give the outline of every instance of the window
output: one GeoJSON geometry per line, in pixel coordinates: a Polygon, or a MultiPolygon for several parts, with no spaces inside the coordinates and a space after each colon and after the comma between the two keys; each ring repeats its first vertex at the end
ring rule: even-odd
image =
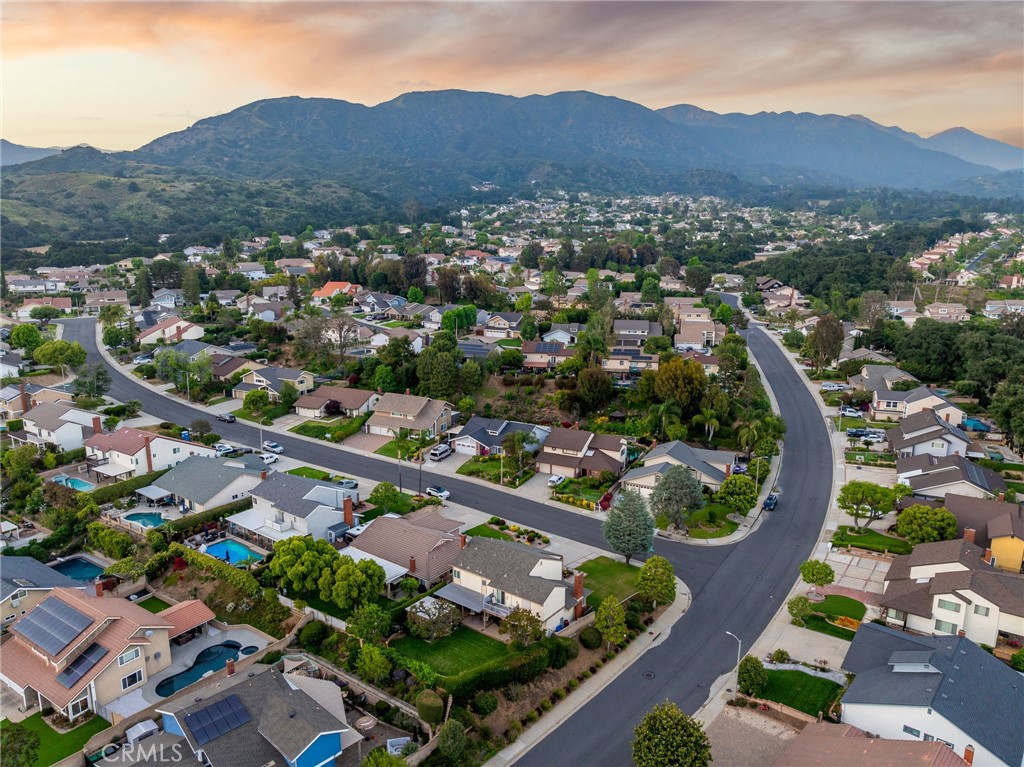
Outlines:
{"type": "Polygon", "coordinates": [[[903,728],[903,732],[917,738],[921,736],[920,730],[914,728],[904,724],[903,728]]]}
{"type": "Polygon", "coordinates": [[[15,619],[17,617],[16,614],[13,614],[9,615],[4,618],[4,622],[10,621],[15,619]]]}
{"type": "Polygon", "coordinates": [[[461,572],[457,570],[453,569],[452,574],[454,579],[460,580],[461,578],[461,572]]]}
{"type": "Polygon", "coordinates": [[[935,630],[940,633],[947,634],[957,634],[957,628],[956,624],[950,622],[939,620],[935,620],[935,630]]]}
{"type": "Polygon", "coordinates": [[[974,605],[974,614],[984,617],[988,617],[990,614],[990,608],[985,606],[979,605],[974,605]]]}
{"type": "Polygon", "coordinates": [[[20,590],[15,594],[14,599],[21,600],[19,599],[24,599],[27,595],[27,590],[21,589],[23,590],[20,590]]]}
{"type": "Polygon", "coordinates": [[[138,684],[142,681],[143,675],[141,670],[138,670],[121,679],[122,690],[126,690],[138,684]]]}
{"type": "Polygon", "coordinates": [[[932,742],[936,739],[931,735],[926,733],[923,738],[924,741],[928,742],[932,742]]]}
{"type": "Polygon", "coordinates": [[[123,666],[138,659],[140,655],[140,648],[134,647],[119,656],[118,659],[119,666],[123,666]]]}
{"type": "Polygon", "coordinates": [[[89,710],[89,702],[87,696],[71,703],[68,708],[69,714],[71,718],[79,716],[89,710]]]}
{"type": "Polygon", "coordinates": [[[178,454],[181,452],[181,448],[179,447],[174,447],[172,450],[172,454],[178,454]]]}
{"type": "Polygon", "coordinates": [[[960,604],[958,603],[943,599],[940,598],[938,601],[938,607],[942,609],[958,613],[960,612],[960,604]]]}
{"type": "Polygon", "coordinates": [[[902,622],[906,620],[907,614],[902,611],[891,609],[889,609],[887,613],[889,619],[902,622]]]}

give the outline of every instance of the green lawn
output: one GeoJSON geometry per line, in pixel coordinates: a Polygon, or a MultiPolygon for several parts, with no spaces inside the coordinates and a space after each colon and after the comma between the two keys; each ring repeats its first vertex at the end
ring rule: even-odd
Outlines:
{"type": "MultiPolygon", "coordinates": [[[[363,522],[367,522],[386,513],[395,513],[400,515],[404,515],[413,511],[416,503],[412,495],[403,492],[398,503],[386,508],[382,506],[377,506],[368,512],[364,513],[362,518],[363,522]]],[[[406,476],[403,486],[410,486],[415,481],[415,477],[406,476]]]]}
{"type": "MultiPolygon", "coordinates": [[[[398,444],[396,440],[391,440],[375,451],[377,454],[396,459],[398,458],[398,444]]],[[[410,455],[420,448],[416,441],[410,439],[408,449],[410,455]]],[[[438,441],[435,439],[428,442],[422,449],[426,451],[429,447],[438,441]]],[[[409,458],[406,454],[405,458],[409,458]]]]}
{"type": "Polygon", "coordinates": [[[486,524],[482,524],[465,531],[465,534],[471,537],[483,537],[509,541],[514,540],[512,536],[502,531],[494,529],[486,524]]]}
{"type": "Polygon", "coordinates": [[[726,518],[732,510],[722,504],[712,503],[691,515],[688,526],[690,538],[705,539],[723,537],[730,534],[738,529],[739,524],[726,518]],[[706,523],[708,512],[715,511],[718,527],[713,529],[701,526],[706,523]]]}
{"type": "Polygon", "coordinates": [[[150,596],[137,603],[137,604],[153,614],[158,613],[172,605],[155,596],[150,596]]]}
{"type": "MultiPolygon", "coordinates": [[[[41,713],[37,713],[19,723],[23,726],[39,735],[40,743],[37,757],[34,763],[35,767],[48,767],[80,751],[88,740],[100,732],[110,727],[110,723],[95,715],[91,720],[65,734],[59,734],[43,721],[41,713]]],[[[8,720],[4,720],[0,726],[6,726],[8,720]]],[[[5,764],[9,757],[5,755],[5,764]]]]}
{"type": "Polygon", "coordinates": [[[1018,494],[1018,498],[1024,497],[1024,482],[1020,482],[1016,481],[1006,480],[1006,484],[1008,489],[1013,491],[1018,494]]]}
{"type": "MultiPolygon", "coordinates": [[[[347,620],[351,615],[353,609],[343,610],[333,603],[322,600],[317,593],[310,592],[305,594],[291,593],[288,596],[294,599],[301,599],[305,601],[309,607],[342,620],[347,620]]],[[[374,602],[379,606],[389,611],[396,607],[397,603],[382,595],[378,595],[374,602]]]]}
{"type": "Polygon", "coordinates": [[[833,536],[832,541],[835,546],[842,546],[849,545],[868,550],[882,552],[886,551],[899,555],[912,553],[913,545],[904,540],[887,535],[871,530],[862,531],[858,535],[851,526],[841,525],[838,530],[833,536]]]}
{"type": "Polygon", "coordinates": [[[289,412],[282,404],[269,408],[261,414],[254,414],[243,408],[239,408],[231,413],[237,417],[254,423],[258,423],[262,420],[264,425],[268,425],[268,422],[273,423],[274,419],[284,416],[289,412]]]}
{"type": "Polygon", "coordinates": [[[889,467],[895,466],[896,462],[895,457],[889,454],[871,452],[860,450],[848,450],[845,454],[845,460],[851,464],[870,465],[875,465],[889,467]]]}
{"type": "Polygon", "coordinates": [[[862,620],[866,611],[866,606],[862,603],[852,598],[841,595],[828,595],[823,602],[815,605],[816,611],[824,615],[846,616],[859,621],[862,620]]]}
{"type": "Polygon", "coordinates": [[[639,568],[617,561],[605,556],[601,556],[583,563],[578,568],[586,574],[585,587],[593,591],[587,601],[595,610],[606,596],[614,595],[621,601],[632,595],[636,592],[636,583],[639,572],[639,568]]]}
{"type": "Polygon", "coordinates": [[[329,481],[333,475],[329,473],[312,467],[302,466],[287,471],[288,474],[323,481],[329,481]]]}
{"type": "Polygon", "coordinates": [[[863,428],[868,427],[887,430],[897,427],[899,422],[891,421],[869,421],[864,418],[855,418],[834,416],[832,419],[836,426],[837,430],[845,431],[850,428],[863,428]]]}
{"type": "Polygon", "coordinates": [[[414,637],[405,637],[394,642],[390,645],[408,657],[428,664],[440,674],[453,675],[476,667],[494,659],[500,658],[508,653],[508,647],[503,643],[461,625],[448,637],[429,643],[414,637]]]}
{"type": "Polygon", "coordinates": [[[496,345],[507,348],[520,348],[522,345],[522,340],[518,338],[508,338],[504,339],[500,339],[496,345]]]}
{"type": "Polygon", "coordinates": [[[610,487],[611,483],[594,488],[586,486],[580,479],[569,479],[553,489],[553,493],[571,495],[591,501],[597,504],[610,487]]]}
{"type": "Polygon", "coordinates": [[[381,323],[384,327],[393,328],[403,327],[405,324],[403,321],[399,320],[386,321],[388,322],[381,323]]]}
{"type": "Polygon", "coordinates": [[[829,623],[824,617],[818,615],[810,615],[804,622],[807,629],[848,641],[852,641],[856,632],[829,623]]]}
{"type": "Polygon", "coordinates": [[[813,716],[817,716],[819,712],[827,713],[830,707],[842,688],[839,684],[826,679],[822,679],[796,670],[768,670],[768,685],[759,697],[763,699],[778,702],[813,716]]]}
{"type": "Polygon", "coordinates": [[[334,427],[328,425],[324,423],[315,421],[307,421],[290,428],[288,431],[316,439],[320,439],[324,440],[328,439],[334,427]]]}
{"type": "Polygon", "coordinates": [[[207,402],[207,406],[210,406],[224,402],[229,401],[229,397],[224,396],[211,399],[207,402]]]}

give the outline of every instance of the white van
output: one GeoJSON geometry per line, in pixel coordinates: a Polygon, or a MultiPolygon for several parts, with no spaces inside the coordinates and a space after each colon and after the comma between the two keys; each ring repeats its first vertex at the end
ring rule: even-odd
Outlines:
{"type": "Polygon", "coordinates": [[[446,444],[436,445],[429,453],[428,456],[432,461],[440,461],[446,458],[452,454],[452,448],[446,444]]]}

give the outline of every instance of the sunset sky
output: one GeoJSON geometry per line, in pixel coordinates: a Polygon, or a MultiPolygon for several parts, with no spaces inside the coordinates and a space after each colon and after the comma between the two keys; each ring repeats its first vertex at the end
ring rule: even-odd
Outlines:
{"type": "Polygon", "coordinates": [[[456,88],[522,95],[586,89],[631,100],[656,108],[685,102],[718,112],[799,111],[862,115],[926,135],[959,125],[1001,140],[1024,146],[1024,4],[1017,2],[801,2],[460,2],[456,3],[222,2],[2,2],[2,137],[34,147],[86,143],[106,149],[133,149],[159,136],[258,99],[292,95],[330,97],[373,105],[411,90],[456,88]]]}

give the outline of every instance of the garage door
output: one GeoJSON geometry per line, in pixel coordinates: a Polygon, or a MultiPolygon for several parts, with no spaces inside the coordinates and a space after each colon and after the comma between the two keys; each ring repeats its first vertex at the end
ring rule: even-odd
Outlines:
{"type": "Polygon", "coordinates": [[[474,440],[456,440],[454,443],[454,449],[456,453],[460,454],[475,455],[477,444],[474,440]]]}

